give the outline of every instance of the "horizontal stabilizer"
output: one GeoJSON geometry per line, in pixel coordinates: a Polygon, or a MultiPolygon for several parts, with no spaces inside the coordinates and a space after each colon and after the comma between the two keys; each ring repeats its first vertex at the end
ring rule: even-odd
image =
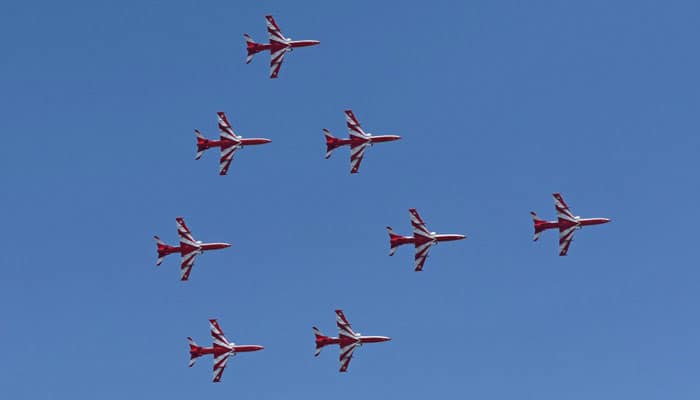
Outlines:
{"type": "Polygon", "coordinates": [[[246,33],[244,37],[246,41],[247,55],[246,60],[246,64],[248,64],[252,61],[253,57],[260,50],[257,50],[258,44],[246,33]]]}
{"type": "Polygon", "coordinates": [[[199,357],[198,353],[199,347],[194,341],[191,337],[187,337],[188,342],[190,350],[190,354],[189,367],[192,367],[195,363],[197,357],[199,357]]]}
{"type": "Polygon", "coordinates": [[[319,356],[323,347],[322,341],[328,337],[324,336],[318,328],[314,326],[312,329],[314,333],[315,339],[315,344],[316,346],[314,355],[315,357],[319,356]]]}
{"type": "Polygon", "coordinates": [[[326,159],[330,158],[332,153],[336,148],[340,146],[337,142],[339,142],[337,138],[333,137],[329,130],[324,128],[323,130],[324,134],[326,140],[327,150],[325,157],[326,159]]]}
{"type": "Polygon", "coordinates": [[[390,226],[387,226],[386,228],[390,237],[390,251],[389,256],[393,256],[398,248],[398,244],[394,242],[396,238],[397,239],[401,237],[401,236],[396,234],[390,226]]]}
{"type": "Polygon", "coordinates": [[[162,263],[164,256],[165,258],[166,253],[164,253],[164,250],[168,248],[169,246],[161,240],[158,236],[154,236],[155,241],[156,239],[157,245],[157,249],[158,257],[156,265],[158,266],[162,263]]]}
{"type": "Polygon", "coordinates": [[[533,220],[534,226],[534,232],[533,241],[538,241],[539,237],[543,230],[539,226],[539,224],[546,222],[538,217],[536,213],[533,211],[531,211],[530,214],[533,220]]]}

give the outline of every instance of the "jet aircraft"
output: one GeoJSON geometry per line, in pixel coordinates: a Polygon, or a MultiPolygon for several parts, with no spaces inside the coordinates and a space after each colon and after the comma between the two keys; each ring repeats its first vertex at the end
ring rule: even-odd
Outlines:
{"type": "Polygon", "coordinates": [[[333,137],[328,129],[323,129],[326,141],[327,151],[325,158],[328,159],[336,148],[347,145],[350,146],[351,173],[357,173],[360,167],[366,149],[376,143],[399,140],[402,137],[395,135],[372,135],[364,131],[360,125],[352,110],[345,110],[347,126],[349,131],[349,139],[341,139],[333,137]]]}
{"type": "Polygon", "coordinates": [[[158,256],[157,265],[159,266],[162,262],[164,257],[170,254],[176,253],[180,253],[181,257],[181,281],[187,281],[194,263],[196,256],[206,251],[226,248],[232,246],[227,243],[203,243],[194,239],[182,216],[176,218],[178,232],[180,239],[180,246],[170,246],[163,242],[158,236],[154,236],[157,243],[157,250],[158,256]]]}
{"type": "Polygon", "coordinates": [[[346,372],[353,355],[354,350],[365,343],[373,343],[389,341],[391,338],[383,336],[364,336],[357,332],[353,331],[350,324],[344,315],[343,311],[339,309],[335,311],[337,315],[337,325],[339,332],[339,337],[330,337],[323,335],[317,327],[312,327],[315,337],[315,346],[316,344],[315,356],[319,355],[324,346],[337,344],[340,348],[340,356],[339,354],[340,367],[339,372],[346,372]]]}
{"type": "Polygon", "coordinates": [[[271,55],[270,70],[270,78],[277,78],[286,53],[293,51],[294,48],[318,45],[320,42],[316,40],[301,40],[295,41],[290,38],[285,37],[272,16],[266,16],[267,22],[267,27],[269,35],[269,44],[257,43],[246,33],[244,35],[247,47],[247,53],[246,64],[250,63],[254,55],[262,51],[269,50],[271,55]]]}
{"type": "Polygon", "coordinates": [[[226,175],[236,150],[241,149],[245,146],[270,143],[271,139],[261,138],[244,138],[236,134],[232,128],[224,112],[217,112],[218,118],[218,125],[220,132],[220,140],[210,140],[205,138],[199,130],[195,129],[195,133],[197,141],[197,153],[195,159],[199,160],[204,152],[210,148],[219,147],[221,152],[220,163],[220,175],[226,175]]]}
{"type": "Polygon", "coordinates": [[[549,229],[559,229],[559,255],[563,256],[567,255],[569,247],[573,238],[575,231],[585,226],[603,224],[611,221],[607,218],[583,218],[573,215],[560,193],[553,194],[558,219],[555,221],[548,221],[540,219],[535,212],[531,211],[530,213],[534,223],[534,235],[533,240],[537,241],[542,232],[549,229]]]}
{"type": "Polygon", "coordinates": [[[431,246],[440,242],[460,240],[466,238],[466,235],[456,234],[439,234],[429,231],[415,208],[409,209],[411,217],[411,222],[413,226],[413,236],[404,236],[396,234],[390,226],[386,228],[390,237],[390,251],[389,255],[393,256],[397,248],[402,245],[409,244],[414,244],[415,248],[415,258],[414,263],[415,271],[422,271],[425,262],[431,246]]]}
{"type": "Polygon", "coordinates": [[[237,345],[227,340],[216,319],[210,319],[211,334],[213,339],[213,343],[212,347],[201,347],[197,345],[191,337],[188,337],[190,357],[189,367],[193,366],[197,358],[208,354],[212,354],[214,359],[213,372],[213,382],[220,382],[222,375],[227,363],[229,356],[234,356],[238,353],[243,352],[250,352],[262,350],[265,347],[258,345],[237,345]]]}

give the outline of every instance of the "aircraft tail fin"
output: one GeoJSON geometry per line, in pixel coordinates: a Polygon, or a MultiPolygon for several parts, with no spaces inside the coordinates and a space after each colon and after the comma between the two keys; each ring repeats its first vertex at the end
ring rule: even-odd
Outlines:
{"type": "Polygon", "coordinates": [[[195,159],[198,160],[200,159],[204,151],[208,149],[207,143],[208,145],[209,140],[204,137],[199,130],[195,129],[195,133],[197,142],[197,151],[195,159]]]}
{"type": "Polygon", "coordinates": [[[259,43],[257,43],[246,33],[244,36],[246,43],[247,51],[246,64],[249,64],[252,60],[254,55],[260,51],[258,48],[259,43]]]}
{"type": "Polygon", "coordinates": [[[171,247],[162,241],[158,236],[154,236],[155,241],[156,239],[158,257],[156,265],[159,266],[162,262],[164,257],[168,254],[166,250],[171,247]]]}
{"type": "Polygon", "coordinates": [[[315,339],[315,351],[314,356],[316,357],[320,355],[321,351],[324,346],[323,341],[328,338],[327,337],[321,333],[321,332],[316,326],[312,327],[314,333],[315,339]]]}
{"type": "Polygon", "coordinates": [[[530,214],[533,220],[534,228],[534,232],[533,241],[537,241],[538,240],[540,235],[544,230],[541,226],[541,224],[547,222],[539,218],[535,212],[531,211],[530,214]]]}
{"type": "Polygon", "coordinates": [[[191,337],[187,337],[189,348],[190,356],[189,367],[191,367],[195,364],[196,358],[200,357],[199,350],[201,349],[194,341],[191,337]]]}
{"type": "Polygon", "coordinates": [[[389,256],[393,256],[397,249],[399,245],[397,241],[401,236],[395,233],[391,227],[387,226],[386,228],[388,232],[390,239],[390,251],[389,256]]]}
{"type": "Polygon", "coordinates": [[[327,129],[324,128],[323,130],[326,141],[327,151],[325,157],[326,159],[330,158],[333,151],[337,148],[341,146],[338,139],[332,136],[331,132],[327,129]]]}

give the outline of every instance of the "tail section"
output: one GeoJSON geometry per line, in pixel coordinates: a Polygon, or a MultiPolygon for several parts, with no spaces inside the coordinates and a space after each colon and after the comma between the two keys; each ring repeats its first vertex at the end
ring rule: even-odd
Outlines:
{"type": "Polygon", "coordinates": [[[201,349],[194,341],[191,337],[188,337],[189,348],[190,356],[189,367],[191,367],[195,364],[196,358],[197,358],[201,355],[200,353],[200,349],[201,349]]]}
{"type": "Polygon", "coordinates": [[[391,227],[387,226],[386,228],[388,232],[390,239],[390,251],[389,256],[393,256],[397,249],[399,245],[397,241],[401,236],[395,233],[391,227]]]}
{"type": "Polygon", "coordinates": [[[327,150],[325,157],[327,159],[331,157],[332,151],[341,146],[342,145],[338,143],[340,139],[333,137],[329,130],[324,128],[323,130],[324,134],[326,140],[327,150]]]}
{"type": "Polygon", "coordinates": [[[533,220],[534,228],[534,232],[533,241],[537,241],[538,240],[540,235],[544,230],[542,226],[542,224],[547,222],[539,218],[535,212],[531,211],[530,214],[533,220]]]}
{"type": "Polygon", "coordinates": [[[249,64],[252,60],[254,55],[260,51],[258,48],[259,44],[254,41],[248,34],[244,34],[244,37],[246,41],[247,51],[246,64],[249,64]]]}
{"type": "Polygon", "coordinates": [[[195,132],[197,143],[197,149],[196,160],[200,159],[204,151],[208,149],[209,148],[207,145],[209,141],[209,140],[204,137],[201,133],[201,132],[196,129],[195,128],[195,132]]]}
{"type": "Polygon", "coordinates": [[[156,239],[157,245],[157,249],[158,257],[156,265],[159,266],[162,262],[164,257],[168,254],[167,249],[172,246],[170,246],[163,242],[158,236],[154,236],[155,241],[156,239]]]}
{"type": "Polygon", "coordinates": [[[312,327],[314,333],[315,339],[315,344],[316,346],[314,355],[315,357],[319,356],[323,347],[325,346],[324,341],[324,340],[328,338],[322,334],[320,330],[316,327],[312,327]]]}

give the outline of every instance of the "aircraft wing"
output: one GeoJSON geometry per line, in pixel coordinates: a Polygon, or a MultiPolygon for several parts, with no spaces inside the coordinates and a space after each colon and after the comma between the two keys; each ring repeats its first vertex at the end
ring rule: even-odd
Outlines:
{"type": "Polygon", "coordinates": [[[220,175],[222,176],[227,174],[235,152],[239,147],[235,142],[227,142],[221,145],[220,168],[220,175]]]}
{"type": "Polygon", "coordinates": [[[357,137],[363,139],[367,139],[369,135],[362,129],[359,122],[352,111],[353,110],[345,110],[346,118],[346,122],[350,136],[353,137],[357,137]]]}
{"type": "Polygon", "coordinates": [[[573,225],[565,228],[560,225],[559,240],[559,248],[560,252],[559,255],[564,257],[567,253],[575,232],[578,226],[577,225],[573,225]]]}
{"type": "Polygon", "coordinates": [[[270,78],[277,78],[286,53],[291,49],[287,47],[289,41],[283,34],[272,15],[266,16],[267,22],[267,27],[269,35],[269,42],[271,46],[270,78]]]}
{"type": "Polygon", "coordinates": [[[223,140],[229,140],[238,142],[240,140],[240,136],[235,133],[224,112],[217,112],[218,125],[220,132],[220,138],[223,140]]]}
{"type": "Polygon", "coordinates": [[[230,353],[223,353],[214,357],[213,374],[213,382],[220,382],[223,373],[227,363],[230,353]]]}
{"type": "Polygon", "coordinates": [[[193,247],[199,247],[192,235],[183,218],[178,216],[176,219],[178,231],[180,238],[180,242],[193,247]]]}
{"type": "Polygon", "coordinates": [[[196,256],[199,252],[196,248],[188,253],[182,254],[181,261],[181,281],[187,281],[191,272],[196,256]]]}
{"type": "Polygon", "coordinates": [[[210,324],[211,334],[213,341],[213,346],[215,350],[214,356],[213,375],[213,382],[219,382],[221,378],[228,359],[231,354],[230,352],[231,344],[225,336],[216,319],[209,319],[210,324]]]}
{"type": "Polygon", "coordinates": [[[284,60],[284,57],[289,50],[290,52],[290,48],[284,47],[278,49],[271,54],[270,67],[270,78],[277,78],[282,64],[284,60]]]}
{"type": "Polygon", "coordinates": [[[178,216],[176,219],[178,229],[178,233],[180,237],[181,257],[181,280],[186,281],[188,280],[191,270],[194,264],[195,258],[199,253],[199,244],[193,237],[183,218],[178,216]]]}
{"type": "Polygon", "coordinates": [[[269,33],[269,40],[271,45],[276,44],[287,45],[288,40],[283,34],[280,29],[272,15],[266,16],[268,33],[269,33]]]}
{"type": "Polygon", "coordinates": [[[428,256],[430,248],[433,244],[432,240],[421,244],[415,241],[414,269],[419,272],[422,271],[425,262],[428,256]]]}
{"type": "Polygon", "coordinates": [[[433,235],[428,229],[416,209],[408,209],[411,217],[411,223],[413,227],[413,234],[416,239],[414,242],[415,247],[414,266],[415,271],[421,271],[428,256],[430,248],[434,243],[433,239],[433,235]]]}
{"type": "Polygon", "coordinates": [[[216,319],[209,319],[210,323],[211,335],[213,340],[213,344],[217,346],[229,348],[230,343],[225,336],[216,319]]]}
{"type": "Polygon", "coordinates": [[[358,342],[354,342],[348,345],[341,347],[339,356],[340,366],[339,372],[346,372],[348,368],[353,355],[354,350],[358,347],[358,342]]]}
{"type": "Polygon", "coordinates": [[[432,233],[427,229],[426,225],[415,208],[411,208],[409,211],[411,218],[411,223],[413,227],[414,236],[421,236],[432,240],[433,238],[432,233]]]}
{"type": "Polygon", "coordinates": [[[351,173],[358,173],[364,154],[366,150],[369,146],[368,142],[361,143],[357,143],[353,142],[351,145],[350,153],[351,173]]]}
{"type": "Polygon", "coordinates": [[[577,224],[578,222],[575,216],[573,215],[568,206],[565,202],[562,196],[558,193],[554,193],[553,195],[555,203],[555,207],[557,212],[558,221],[562,222],[562,219],[566,223],[572,223],[577,224]]]}
{"type": "Polygon", "coordinates": [[[339,332],[339,337],[342,338],[344,337],[355,340],[357,334],[353,331],[349,322],[345,316],[342,310],[336,310],[337,317],[336,321],[339,332]]]}

